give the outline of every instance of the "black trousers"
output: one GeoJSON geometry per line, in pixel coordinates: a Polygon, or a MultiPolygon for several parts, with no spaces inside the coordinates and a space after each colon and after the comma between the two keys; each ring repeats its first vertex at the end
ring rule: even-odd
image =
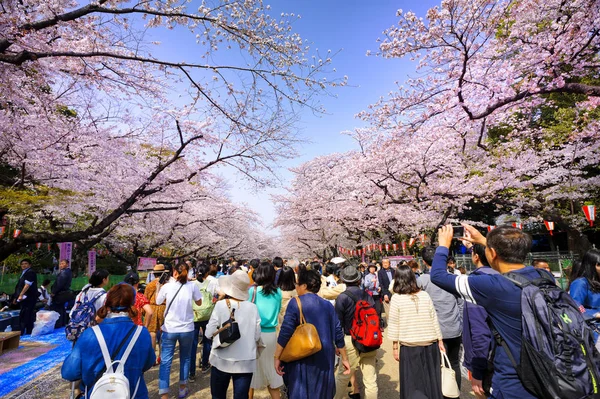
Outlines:
{"type": "Polygon", "coordinates": [[[35,308],[36,302],[30,301],[25,302],[21,302],[21,307],[19,315],[19,320],[21,332],[21,335],[31,334],[34,325],[35,319],[35,313],[36,315],[35,308]]]}
{"type": "Polygon", "coordinates": [[[460,365],[460,348],[462,341],[462,337],[460,336],[455,338],[443,339],[443,341],[446,351],[449,360],[452,368],[454,370],[456,379],[459,389],[461,388],[461,381],[462,379],[460,365]]]}
{"type": "Polygon", "coordinates": [[[61,304],[52,302],[48,309],[55,312],[59,313],[59,317],[55,325],[55,328],[60,328],[65,326],[66,324],[66,316],[65,305],[66,304],[62,303],[61,304]]]}

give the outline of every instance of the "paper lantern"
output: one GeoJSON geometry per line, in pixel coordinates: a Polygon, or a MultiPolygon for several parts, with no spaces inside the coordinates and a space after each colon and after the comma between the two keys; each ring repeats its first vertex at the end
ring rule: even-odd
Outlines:
{"type": "Polygon", "coordinates": [[[519,223],[516,222],[512,223],[512,226],[515,228],[517,228],[522,230],[522,223],[519,223]]]}
{"type": "Polygon", "coordinates": [[[41,248],[42,243],[38,242],[37,244],[36,242],[36,248],[39,249],[41,248]]]}
{"type": "Polygon", "coordinates": [[[15,239],[21,234],[21,230],[19,229],[15,229],[13,233],[13,238],[15,238],[15,239]]]}
{"type": "Polygon", "coordinates": [[[409,247],[411,247],[415,244],[416,240],[414,237],[411,237],[409,241],[409,247]]]}
{"type": "Polygon", "coordinates": [[[592,228],[595,220],[595,205],[586,205],[582,207],[586,218],[592,228]]]}
{"type": "Polygon", "coordinates": [[[6,227],[4,226],[0,226],[0,238],[3,237],[3,236],[5,232],[6,227]]]}
{"type": "Polygon", "coordinates": [[[554,222],[548,221],[544,221],[544,223],[551,236],[553,235],[554,226],[554,222]]]}
{"type": "Polygon", "coordinates": [[[401,243],[403,251],[404,250],[405,252],[407,245],[406,241],[402,241],[401,243]]]}
{"type": "Polygon", "coordinates": [[[490,232],[497,227],[494,225],[490,225],[487,227],[487,231],[490,232]]]}
{"type": "Polygon", "coordinates": [[[392,246],[394,251],[397,251],[398,249],[398,244],[396,243],[395,242],[392,246]]]}
{"type": "Polygon", "coordinates": [[[389,252],[390,248],[390,245],[389,244],[385,244],[385,248],[386,252],[389,252]]]}

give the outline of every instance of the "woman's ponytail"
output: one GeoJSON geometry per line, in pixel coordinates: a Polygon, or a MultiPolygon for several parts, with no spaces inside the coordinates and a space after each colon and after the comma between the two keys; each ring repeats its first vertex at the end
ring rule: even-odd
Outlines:
{"type": "Polygon", "coordinates": [[[189,267],[184,263],[183,263],[175,267],[178,273],[177,281],[182,285],[187,283],[188,281],[188,271],[189,267]]]}

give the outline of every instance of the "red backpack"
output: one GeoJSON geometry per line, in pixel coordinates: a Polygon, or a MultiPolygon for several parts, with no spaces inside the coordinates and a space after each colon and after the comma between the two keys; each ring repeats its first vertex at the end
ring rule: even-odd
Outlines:
{"type": "Polygon", "coordinates": [[[363,353],[371,352],[379,349],[382,344],[382,336],[380,328],[380,319],[374,307],[365,300],[359,300],[347,290],[343,292],[355,302],[355,310],[350,333],[354,345],[358,352],[363,353]]]}

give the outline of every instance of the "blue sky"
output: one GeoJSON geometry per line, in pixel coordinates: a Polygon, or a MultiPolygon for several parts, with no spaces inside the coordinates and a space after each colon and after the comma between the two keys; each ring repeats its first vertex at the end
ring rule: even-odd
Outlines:
{"type": "MultiPolygon", "coordinates": [[[[296,166],[317,156],[347,151],[358,147],[352,138],[340,133],[364,125],[362,121],[355,118],[356,114],[395,88],[395,81],[403,82],[407,76],[415,74],[415,64],[408,60],[388,59],[366,55],[367,49],[376,52],[378,48],[377,38],[383,38],[383,31],[397,22],[396,11],[400,8],[406,11],[411,10],[424,17],[426,10],[440,3],[432,0],[414,1],[400,1],[376,0],[372,1],[312,0],[273,0],[264,2],[271,5],[274,16],[284,12],[293,12],[301,15],[301,19],[293,23],[294,30],[321,52],[342,50],[333,60],[333,64],[340,76],[348,75],[349,79],[349,86],[335,90],[336,98],[322,96],[321,101],[327,111],[326,115],[314,115],[309,109],[302,112],[298,126],[302,135],[312,141],[299,147],[300,157],[284,163],[286,167],[296,166]]],[[[274,220],[275,212],[268,194],[282,190],[268,190],[260,194],[256,194],[243,190],[236,190],[233,195],[235,200],[245,202],[260,213],[266,226],[274,220]]],[[[292,174],[283,172],[284,178],[291,179],[292,174]]]]}
{"type": "MultiPolygon", "coordinates": [[[[373,56],[366,56],[367,51],[378,52],[377,38],[383,38],[383,31],[397,22],[396,11],[401,8],[405,11],[411,10],[424,17],[427,9],[440,3],[432,0],[412,1],[400,1],[378,0],[368,1],[318,0],[264,0],[264,4],[271,6],[271,16],[279,16],[282,12],[300,14],[301,18],[293,23],[294,30],[311,43],[311,49],[318,49],[322,56],[330,49],[334,53],[341,50],[333,60],[333,65],[337,70],[337,77],[349,76],[348,86],[334,90],[335,97],[322,96],[319,100],[326,110],[326,114],[315,115],[309,108],[302,111],[297,126],[299,133],[310,141],[298,147],[301,156],[282,163],[281,175],[288,183],[293,175],[285,169],[301,164],[317,156],[354,149],[358,146],[352,138],[340,133],[365,124],[354,116],[395,88],[395,82],[402,82],[410,75],[415,75],[415,64],[405,59],[385,59],[373,56]]],[[[262,190],[258,193],[245,186],[239,177],[227,172],[223,172],[230,182],[233,200],[246,203],[260,214],[266,227],[276,218],[274,208],[270,200],[270,194],[283,192],[283,188],[262,190]]],[[[159,39],[164,40],[164,47],[159,45],[159,52],[169,53],[169,58],[181,59],[181,54],[192,54],[189,32],[164,32],[159,39]]],[[[195,1],[190,5],[193,10],[195,1]]],[[[335,77],[327,75],[328,79],[335,77]]]]}

